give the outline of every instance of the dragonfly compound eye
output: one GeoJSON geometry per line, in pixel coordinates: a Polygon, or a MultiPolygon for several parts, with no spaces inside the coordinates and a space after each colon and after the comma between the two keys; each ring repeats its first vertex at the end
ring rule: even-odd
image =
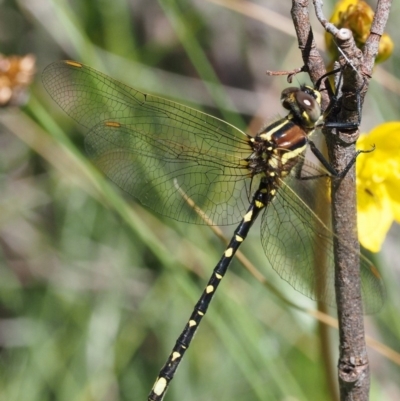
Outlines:
{"type": "Polygon", "coordinates": [[[296,93],[296,98],[297,104],[299,108],[303,119],[309,123],[305,125],[313,125],[318,121],[321,116],[321,109],[317,99],[310,94],[301,90],[296,93]]]}

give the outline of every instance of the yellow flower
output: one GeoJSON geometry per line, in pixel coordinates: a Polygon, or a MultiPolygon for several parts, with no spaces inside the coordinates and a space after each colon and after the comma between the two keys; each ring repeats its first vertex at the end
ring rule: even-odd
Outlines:
{"type": "MultiPolygon", "coordinates": [[[[330,20],[338,28],[349,28],[353,33],[355,41],[358,47],[362,48],[366,41],[369,35],[374,15],[372,8],[367,3],[362,0],[342,0],[337,3],[330,20]]],[[[375,61],[378,63],[385,61],[392,53],[394,45],[392,40],[388,34],[384,33],[380,40],[377,57],[375,61]]],[[[328,52],[331,54],[333,60],[336,60],[339,54],[335,43],[331,34],[326,33],[325,34],[325,40],[328,52]]]]}
{"type": "Polygon", "coordinates": [[[357,160],[356,170],[357,174],[358,222],[359,240],[364,247],[373,252],[378,252],[393,221],[400,222],[400,122],[390,122],[379,125],[368,134],[361,135],[357,143],[357,150],[370,150],[375,145],[375,151],[360,154],[357,160]]]}

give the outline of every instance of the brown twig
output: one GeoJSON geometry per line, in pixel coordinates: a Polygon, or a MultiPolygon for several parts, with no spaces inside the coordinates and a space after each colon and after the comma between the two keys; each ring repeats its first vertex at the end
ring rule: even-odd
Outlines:
{"type": "MultiPolygon", "coordinates": [[[[359,268],[360,262],[358,252],[349,252],[349,249],[359,249],[356,227],[356,211],[355,173],[354,166],[343,179],[338,180],[332,179],[332,218],[333,230],[337,236],[334,240],[335,272],[335,284],[339,326],[339,351],[338,372],[340,397],[341,401],[355,400],[362,401],[367,401],[369,396],[370,379],[369,364],[365,341],[361,292],[361,281],[359,268]]],[[[342,122],[358,121],[357,96],[360,96],[363,78],[359,71],[363,63],[361,51],[357,48],[351,32],[343,29],[339,30],[326,20],[322,11],[322,1],[314,0],[314,5],[317,17],[326,30],[333,35],[342,53],[341,62],[343,69],[343,76],[342,95],[339,106],[328,118],[328,123],[336,119],[342,122]]],[[[353,131],[336,132],[336,136],[331,130],[325,130],[329,154],[331,162],[336,171],[342,171],[354,157],[355,151],[355,142],[358,137],[359,132],[356,126],[353,131]]],[[[366,84],[364,92],[368,89],[366,84]]]]}
{"type": "MultiPolygon", "coordinates": [[[[358,253],[348,251],[349,246],[358,250],[359,245],[356,230],[356,205],[355,172],[353,167],[342,180],[332,180],[332,216],[333,228],[338,237],[345,240],[339,242],[335,237],[335,280],[339,327],[339,358],[338,367],[340,395],[342,401],[367,401],[369,397],[370,375],[368,357],[365,343],[361,294],[361,288],[358,253]]],[[[321,4],[319,0],[314,1],[318,17],[327,30],[333,34],[343,54],[341,62],[345,62],[343,80],[341,106],[335,118],[343,122],[353,122],[359,120],[359,112],[356,98],[360,96],[361,106],[368,87],[368,83],[371,73],[378,46],[377,35],[373,34],[368,41],[368,45],[362,53],[356,46],[353,37],[342,30],[335,29],[328,23],[320,19],[321,13],[321,4]]],[[[327,134],[327,140],[330,158],[333,166],[337,171],[342,171],[354,157],[355,151],[355,142],[359,134],[358,130],[351,131],[337,132],[337,135],[327,134]]],[[[378,10],[374,20],[387,21],[389,9],[387,1],[385,7],[378,3],[378,10]]],[[[378,26],[377,31],[383,34],[384,24],[378,26]]]]}
{"type": "Polygon", "coordinates": [[[367,75],[371,75],[374,64],[375,58],[378,52],[379,42],[381,37],[384,32],[385,27],[389,16],[392,0],[379,0],[377,4],[373,21],[371,28],[370,34],[364,46],[363,52],[364,56],[364,64],[363,69],[367,75]]]}
{"type": "MultiPolygon", "coordinates": [[[[340,351],[338,367],[340,394],[341,401],[368,401],[370,381],[369,365],[365,342],[361,293],[360,266],[359,252],[349,252],[349,249],[359,249],[356,226],[356,211],[355,170],[353,166],[344,178],[332,180],[332,219],[333,229],[336,235],[334,239],[335,271],[335,283],[338,311],[340,351]]],[[[333,35],[342,55],[339,60],[343,73],[343,82],[338,107],[334,107],[327,118],[328,124],[334,121],[354,123],[359,120],[360,107],[368,87],[368,82],[377,50],[379,38],[382,33],[389,14],[389,1],[379,1],[371,35],[363,53],[357,48],[350,30],[338,29],[323,16],[321,0],[313,0],[315,10],[318,19],[327,32],[333,35]]],[[[329,154],[332,165],[339,172],[344,170],[355,156],[355,143],[359,134],[357,125],[351,130],[325,130],[329,154]]]]}
{"type": "Polygon", "coordinates": [[[294,77],[298,74],[302,72],[306,72],[308,67],[304,66],[303,67],[297,68],[294,69],[289,71],[287,70],[283,70],[275,71],[267,70],[266,73],[269,76],[280,76],[287,75],[287,81],[288,83],[292,83],[294,77]]]}

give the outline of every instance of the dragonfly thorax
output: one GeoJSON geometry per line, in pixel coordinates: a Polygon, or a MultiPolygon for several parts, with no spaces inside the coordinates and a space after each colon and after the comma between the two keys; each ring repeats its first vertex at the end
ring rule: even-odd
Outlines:
{"type": "Polygon", "coordinates": [[[287,116],[267,126],[258,133],[255,137],[250,139],[249,143],[253,150],[252,154],[248,159],[248,167],[251,172],[251,177],[263,172],[267,177],[272,173],[276,176],[282,177],[287,175],[297,162],[299,156],[305,151],[308,141],[308,137],[314,130],[316,125],[321,118],[321,96],[319,92],[308,86],[301,86],[300,88],[292,87],[285,89],[281,95],[281,104],[291,112],[287,116]]]}

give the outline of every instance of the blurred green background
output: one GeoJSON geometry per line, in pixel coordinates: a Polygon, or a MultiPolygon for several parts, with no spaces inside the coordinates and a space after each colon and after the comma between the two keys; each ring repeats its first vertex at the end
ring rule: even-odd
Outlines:
{"type": "MultiPolygon", "coordinates": [[[[31,0],[9,1],[0,1],[0,52],[6,55],[32,53],[37,58],[37,72],[25,107],[0,109],[1,264],[0,269],[0,401],[137,401],[145,399],[224,247],[208,227],[180,223],[155,215],[119,192],[90,165],[83,152],[83,131],[53,103],[40,82],[40,71],[53,60],[76,59],[136,88],[188,104],[222,118],[242,128],[257,131],[265,120],[280,113],[279,93],[287,84],[285,78],[266,77],[265,70],[292,69],[302,65],[290,17],[290,2],[262,1],[255,3],[240,2],[242,13],[206,0],[31,0]]],[[[164,400],[206,401],[211,400],[335,400],[326,380],[329,350],[333,356],[331,381],[336,381],[337,332],[331,328],[329,347],[322,352],[317,321],[307,313],[289,307],[234,261],[164,400]]],[[[376,257],[387,284],[388,302],[380,314],[366,318],[366,333],[400,353],[398,227],[391,229],[382,253],[376,257]]],[[[399,83],[400,53],[397,46],[391,59],[376,70],[365,105],[362,127],[365,132],[380,122],[399,119],[399,83]]],[[[399,365],[372,349],[370,355],[372,375],[371,400],[400,400],[399,365]]],[[[266,263],[256,224],[242,249],[272,285],[301,307],[314,308],[315,304],[283,282],[266,263]]],[[[387,30],[397,45],[400,33],[395,24],[400,5],[395,2],[387,30]]],[[[317,42],[322,46],[322,29],[315,23],[317,42]]],[[[327,17],[334,2],[324,2],[327,17]]],[[[231,235],[234,227],[225,227],[224,234],[231,235]]],[[[295,78],[300,82],[307,79],[304,75],[295,78]]]]}

